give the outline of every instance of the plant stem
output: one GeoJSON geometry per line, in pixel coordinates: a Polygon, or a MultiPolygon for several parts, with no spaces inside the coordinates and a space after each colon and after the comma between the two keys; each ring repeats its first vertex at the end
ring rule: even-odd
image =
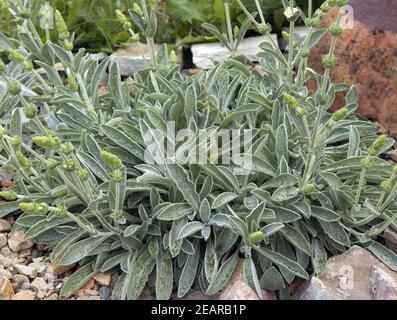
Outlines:
{"type": "Polygon", "coordinates": [[[255,0],[256,5],[261,21],[262,24],[265,24],[266,23],[263,12],[258,0],[255,0]]]}
{"type": "Polygon", "coordinates": [[[237,50],[237,49],[235,46],[234,40],[233,31],[230,14],[230,10],[229,3],[228,1],[224,1],[224,6],[226,21],[228,31],[229,43],[229,44],[233,51],[233,55],[235,55],[237,50]]]}
{"type": "Polygon", "coordinates": [[[357,191],[355,198],[354,204],[357,205],[359,202],[363,186],[364,186],[365,176],[367,172],[367,169],[363,168],[361,172],[358,186],[357,191]]]}
{"type": "Polygon", "coordinates": [[[312,17],[313,9],[313,0],[308,0],[308,18],[310,19],[312,17]]]}
{"type": "MultiPolygon", "coordinates": [[[[289,50],[288,57],[289,73],[289,77],[291,80],[292,82],[293,76],[293,65],[294,67],[293,60],[294,49],[293,47],[295,36],[294,37],[295,27],[295,21],[290,21],[289,41],[289,50]]],[[[293,13],[294,5],[294,1],[292,0],[290,0],[290,8],[292,13],[293,13]]]]}

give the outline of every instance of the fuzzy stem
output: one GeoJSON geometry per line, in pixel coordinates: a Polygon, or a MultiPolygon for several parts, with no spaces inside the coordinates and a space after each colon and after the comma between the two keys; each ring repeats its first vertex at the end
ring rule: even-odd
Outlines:
{"type": "Polygon", "coordinates": [[[362,190],[364,185],[366,173],[367,173],[367,169],[363,168],[361,172],[358,186],[357,191],[355,198],[354,204],[357,205],[359,202],[362,190]]]}
{"type": "Polygon", "coordinates": [[[235,56],[237,49],[235,46],[233,32],[232,24],[231,22],[230,9],[229,2],[225,0],[224,5],[225,15],[228,33],[229,40],[229,44],[233,51],[232,52],[235,56]]]}

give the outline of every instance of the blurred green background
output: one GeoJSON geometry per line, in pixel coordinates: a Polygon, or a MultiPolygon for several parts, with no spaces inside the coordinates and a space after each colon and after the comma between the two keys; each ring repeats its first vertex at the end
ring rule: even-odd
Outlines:
{"type": "MultiPolygon", "coordinates": [[[[38,14],[41,6],[48,2],[51,6],[55,7],[63,13],[66,21],[72,31],[76,33],[75,48],[84,47],[90,51],[96,52],[100,51],[111,52],[116,49],[123,46],[128,38],[128,34],[122,31],[114,13],[115,9],[125,10],[132,7],[134,1],[139,4],[140,0],[31,0],[33,5],[32,13],[34,20],[38,22],[38,14]]],[[[224,21],[223,0],[147,0],[149,7],[157,7],[159,26],[156,42],[182,45],[204,41],[205,32],[201,27],[202,22],[209,22],[225,29],[224,21]]],[[[279,32],[286,22],[284,18],[281,0],[260,0],[261,5],[265,12],[268,20],[272,25],[275,32],[279,32]]],[[[3,11],[0,15],[0,31],[9,36],[15,36],[15,25],[9,14],[3,11]]],[[[235,25],[244,17],[235,0],[231,0],[231,14],[235,25]]],[[[255,11],[255,4],[253,0],[242,0],[251,11],[255,11]]],[[[302,9],[307,10],[307,0],[296,0],[302,9]]],[[[314,6],[318,7],[324,0],[314,0],[314,6]]]]}

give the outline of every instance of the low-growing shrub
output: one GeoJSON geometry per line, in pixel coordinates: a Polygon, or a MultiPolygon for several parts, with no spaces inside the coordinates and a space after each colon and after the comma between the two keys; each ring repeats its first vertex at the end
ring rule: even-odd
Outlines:
{"type": "MultiPolygon", "coordinates": [[[[80,268],[66,281],[60,296],[66,299],[97,272],[121,272],[113,293],[113,299],[138,299],[151,274],[156,274],[156,299],[169,299],[176,286],[178,297],[185,296],[193,285],[199,285],[205,294],[211,295],[221,291],[233,272],[239,257],[244,259],[244,275],[248,284],[261,296],[261,288],[281,291],[283,297],[296,276],[307,280],[311,271],[320,276],[324,273],[327,256],[343,252],[353,244],[367,248],[397,272],[397,257],[377,241],[377,237],[389,226],[396,228],[397,170],[378,156],[393,145],[394,141],[384,136],[377,137],[375,126],[355,112],[358,98],[355,86],[330,83],[329,70],[336,62],[333,52],[340,30],[339,19],[329,30],[317,29],[320,19],[330,6],[346,4],[343,0],[327,0],[323,7],[306,17],[291,3],[285,3],[286,16],[291,22],[289,57],[285,58],[275,43],[263,42],[258,58],[266,72],[263,76],[249,69],[242,58],[234,55],[211,70],[191,77],[182,74],[164,45],[159,52],[152,51],[152,58],[145,70],[137,72],[131,82],[121,82],[118,65],[109,59],[96,61],[82,49],[72,55],[72,37],[60,13],[56,14],[57,44],[50,39],[42,43],[30,19],[22,14],[27,9],[15,1],[3,2],[14,14],[23,19],[18,28],[19,40],[2,39],[1,48],[6,49],[11,63],[0,65],[1,165],[16,170],[15,186],[0,194],[10,202],[0,203],[0,218],[20,208],[22,212],[13,228],[26,228],[25,238],[50,245],[52,263],[63,265],[80,264],[80,268]],[[321,75],[306,67],[310,50],[328,31],[333,35],[331,50],[324,58],[325,74],[321,75]],[[309,27],[309,34],[300,48],[293,39],[295,21],[301,17],[309,27]],[[337,92],[346,92],[346,106],[333,114],[327,112],[337,92]],[[107,69],[109,73],[108,92],[99,94],[98,88],[107,69]],[[56,62],[62,62],[67,74],[67,82],[63,81],[53,67],[56,62]],[[317,81],[317,91],[309,91],[305,84],[309,78],[317,81]],[[220,147],[224,132],[238,133],[220,147]],[[33,68],[32,61],[45,70],[45,78],[33,68]]],[[[142,7],[129,12],[149,43],[156,33],[156,14],[148,11],[143,0],[142,7]]],[[[240,3],[252,23],[270,37],[268,26],[259,13],[259,21],[240,3]]],[[[236,35],[229,22],[227,43],[234,44],[236,35]]]]}

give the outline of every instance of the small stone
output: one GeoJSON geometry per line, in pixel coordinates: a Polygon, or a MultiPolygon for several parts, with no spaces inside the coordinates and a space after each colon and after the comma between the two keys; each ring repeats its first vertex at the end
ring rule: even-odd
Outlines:
{"type": "Polygon", "coordinates": [[[108,287],[104,286],[102,286],[101,288],[100,286],[99,293],[101,298],[105,300],[109,298],[110,294],[110,289],[108,287]]]}
{"type": "Polygon", "coordinates": [[[85,283],[80,289],[81,291],[90,290],[93,288],[94,288],[95,284],[95,283],[94,279],[91,279],[85,283]]]}
{"type": "Polygon", "coordinates": [[[389,157],[395,162],[397,162],[397,149],[395,150],[393,150],[388,153],[389,157]]]}
{"type": "MultiPolygon", "coordinates": [[[[73,264],[65,266],[60,265],[56,264],[51,264],[52,272],[57,275],[63,274],[69,271],[75,267],[76,265],[77,264],[73,264]]],[[[49,270],[50,271],[51,271],[50,267],[49,270]]]]}
{"type": "Polygon", "coordinates": [[[48,285],[44,279],[40,277],[36,278],[32,281],[31,286],[32,288],[37,290],[38,291],[44,291],[48,290],[48,285]]]}
{"type": "Polygon", "coordinates": [[[46,296],[46,292],[44,291],[40,291],[38,292],[36,298],[41,300],[42,299],[46,296]]]}
{"type": "Polygon", "coordinates": [[[16,274],[12,276],[12,279],[14,283],[19,284],[25,283],[29,283],[29,278],[27,276],[19,274],[16,274]]]}
{"type": "Polygon", "coordinates": [[[25,250],[21,250],[19,253],[18,258],[19,258],[24,261],[26,261],[26,259],[31,257],[31,248],[29,248],[25,250]]]}
{"type": "Polygon", "coordinates": [[[0,233],[0,248],[5,247],[7,244],[7,238],[5,234],[4,233],[0,233]]]}
{"type": "Polygon", "coordinates": [[[31,285],[30,282],[26,282],[22,283],[22,284],[20,289],[22,290],[26,290],[31,289],[31,285]]]}
{"type": "Polygon", "coordinates": [[[1,219],[0,220],[0,232],[6,232],[10,230],[11,229],[11,225],[10,224],[7,220],[1,219]]]}
{"type": "Polygon", "coordinates": [[[54,293],[52,294],[45,299],[47,300],[57,300],[59,299],[59,295],[56,293],[54,293]]]}
{"type": "Polygon", "coordinates": [[[0,289],[0,296],[1,296],[8,300],[12,298],[14,294],[14,290],[12,285],[9,279],[6,278],[1,280],[0,289]]]}
{"type": "Polygon", "coordinates": [[[9,279],[12,277],[11,271],[10,273],[9,271],[4,269],[4,266],[0,265],[0,279],[4,278],[9,279]]]}
{"type": "Polygon", "coordinates": [[[25,233],[23,229],[22,229],[15,232],[11,233],[8,240],[8,244],[11,250],[15,252],[17,252],[29,249],[33,246],[33,242],[30,240],[25,240],[24,235],[25,233]]]}
{"type": "Polygon", "coordinates": [[[12,300],[34,300],[35,298],[35,293],[29,290],[24,290],[15,294],[11,299],[12,300]]]}
{"type": "Polygon", "coordinates": [[[99,291],[95,290],[85,290],[84,293],[91,296],[97,296],[99,295],[99,291]]]}
{"type": "Polygon", "coordinates": [[[111,276],[108,274],[100,273],[94,276],[94,280],[100,284],[100,285],[105,286],[109,286],[111,280],[111,276]]]}
{"type": "Polygon", "coordinates": [[[385,242],[386,247],[387,247],[391,250],[397,254],[397,234],[393,229],[389,228],[387,229],[386,229],[383,236],[384,236],[385,242]]]}
{"type": "Polygon", "coordinates": [[[0,265],[2,265],[6,268],[8,268],[13,265],[14,261],[14,259],[10,258],[7,257],[1,254],[0,255],[0,265]]]}
{"type": "Polygon", "coordinates": [[[110,286],[109,284],[110,288],[114,288],[119,278],[119,274],[117,273],[116,273],[112,275],[111,277],[110,286]]]}
{"type": "Polygon", "coordinates": [[[19,264],[15,264],[14,267],[15,270],[19,273],[27,276],[31,278],[31,279],[36,278],[37,274],[37,271],[33,268],[25,265],[19,264]]]}
{"type": "Polygon", "coordinates": [[[19,256],[16,253],[12,252],[8,246],[1,248],[0,253],[6,257],[11,258],[16,258],[19,256]]]}
{"type": "MultiPolygon", "coordinates": [[[[44,258],[40,256],[41,257],[38,257],[32,258],[33,263],[39,263],[43,261],[44,259],[44,258]]],[[[32,253],[33,255],[33,252],[32,253]]]]}
{"type": "Polygon", "coordinates": [[[28,265],[28,266],[36,270],[36,272],[40,274],[44,274],[47,268],[47,265],[44,263],[36,262],[34,262],[28,265]]]}

